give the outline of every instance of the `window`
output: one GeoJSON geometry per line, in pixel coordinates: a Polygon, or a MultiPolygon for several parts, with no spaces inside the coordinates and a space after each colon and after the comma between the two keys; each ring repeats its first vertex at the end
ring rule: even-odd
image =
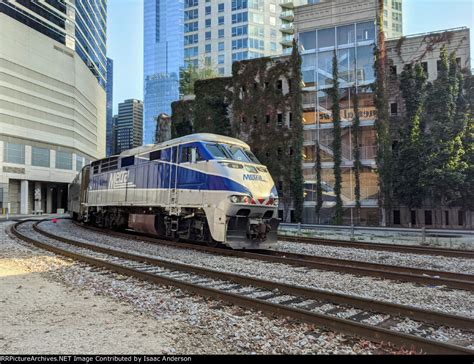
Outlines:
{"type": "Polygon", "coordinates": [[[459,226],[463,226],[464,224],[464,211],[458,211],[458,224],[459,226]]]}
{"type": "Polygon", "coordinates": [[[205,64],[206,66],[210,66],[212,62],[211,63],[211,58],[210,56],[206,56],[205,59],[205,64]]]}
{"type": "Polygon", "coordinates": [[[211,38],[211,31],[207,31],[206,33],[205,31],[205,40],[210,40],[211,38]]]}
{"type": "Polygon", "coordinates": [[[233,50],[237,49],[246,48],[248,47],[248,40],[247,38],[243,38],[243,39],[232,40],[232,48],[233,50]]]}
{"type": "Polygon", "coordinates": [[[24,164],[25,164],[25,146],[22,144],[18,144],[6,142],[4,142],[4,161],[9,163],[24,164]]]}
{"type": "Polygon", "coordinates": [[[312,31],[308,32],[304,32],[299,34],[299,43],[303,51],[306,50],[311,50],[316,48],[316,33],[315,31],[312,31]]]}
{"type": "Polygon", "coordinates": [[[187,58],[194,57],[198,55],[198,48],[197,46],[195,47],[185,48],[184,53],[185,58],[187,58]]]}
{"type": "Polygon", "coordinates": [[[358,42],[369,41],[374,41],[375,39],[375,26],[374,22],[368,22],[364,23],[360,23],[356,24],[356,39],[358,42]]]}
{"type": "Polygon", "coordinates": [[[401,221],[400,216],[400,210],[394,210],[393,213],[393,224],[396,225],[400,225],[401,221]]]}
{"type": "Polygon", "coordinates": [[[422,62],[421,65],[426,75],[428,75],[428,63],[426,62],[422,62]]]}
{"type": "Polygon", "coordinates": [[[424,214],[425,216],[425,225],[432,225],[432,211],[430,210],[425,210],[424,214]]]}
{"type": "Polygon", "coordinates": [[[235,10],[246,9],[248,5],[247,4],[247,0],[232,0],[232,10],[235,10]]]}
{"type": "Polygon", "coordinates": [[[185,0],[185,8],[191,7],[198,6],[198,0],[185,0]]]}
{"type": "Polygon", "coordinates": [[[221,67],[221,68],[218,69],[219,76],[220,75],[224,75],[225,71],[225,69],[221,67]]]}
{"type": "Polygon", "coordinates": [[[198,17],[198,9],[193,9],[191,10],[186,10],[184,13],[184,19],[185,21],[190,20],[197,19],[198,17]]]}
{"type": "Polygon", "coordinates": [[[160,160],[161,158],[161,150],[158,150],[150,152],[150,161],[156,160],[160,160]]]}
{"type": "Polygon", "coordinates": [[[76,171],[81,171],[83,167],[83,158],[81,156],[77,155],[76,156],[76,171]]]}
{"type": "Polygon", "coordinates": [[[278,126],[282,126],[283,122],[283,114],[279,113],[277,115],[277,122],[278,126]]]}
{"type": "Polygon", "coordinates": [[[222,54],[220,55],[218,55],[218,64],[224,64],[224,55],[222,54]]]}
{"type": "Polygon", "coordinates": [[[449,211],[445,211],[445,225],[449,225],[449,211]]]}
{"type": "Polygon", "coordinates": [[[184,27],[184,31],[185,33],[190,32],[198,31],[198,22],[193,22],[189,23],[185,23],[184,27]]]}
{"type": "Polygon", "coordinates": [[[218,38],[220,39],[224,38],[225,34],[224,29],[219,29],[218,32],[218,38]]]}
{"type": "Polygon", "coordinates": [[[224,51],[224,42],[219,42],[218,45],[218,51],[224,51]]]}
{"type": "Polygon", "coordinates": [[[224,8],[224,3],[220,3],[219,5],[218,3],[218,12],[224,12],[225,6],[224,8]]]}
{"type": "Polygon", "coordinates": [[[248,33],[248,26],[246,25],[242,25],[244,26],[240,26],[232,27],[232,37],[240,36],[249,34],[248,33]]]}
{"type": "Polygon", "coordinates": [[[124,167],[130,166],[135,164],[135,158],[134,156],[130,156],[121,159],[121,165],[122,169],[124,167]]]}
{"type": "Polygon", "coordinates": [[[232,61],[238,61],[248,59],[248,52],[246,51],[242,52],[237,52],[232,54],[232,61]]]}
{"type": "Polygon", "coordinates": [[[231,159],[231,157],[223,146],[218,144],[206,144],[206,148],[215,159],[231,159]]]}
{"type": "Polygon", "coordinates": [[[210,28],[211,26],[211,19],[206,19],[205,22],[205,26],[206,28],[210,28]]]}
{"type": "Polygon", "coordinates": [[[206,6],[205,9],[205,14],[206,16],[211,14],[211,6],[206,6]]]}
{"type": "Polygon", "coordinates": [[[211,44],[206,44],[205,47],[205,53],[210,53],[211,51],[211,44]]]}
{"type": "Polygon", "coordinates": [[[335,45],[335,31],[334,27],[329,29],[318,30],[318,46],[321,50],[321,48],[334,47],[335,45]]]}
{"type": "Polygon", "coordinates": [[[346,26],[342,26],[337,28],[337,42],[339,46],[344,45],[353,44],[355,41],[355,26],[353,25],[350,25],[346,26]]]}
{"type": "Polygon", "coordinates": [[[46,148],[44,148],[32,147],[32,162],[31,162],[33,166],[48,167],[50,167],[50,150],[46,148]]]}
{"type": "Polygon", "coordinates": [[[396,116],[398,113],[398,104],[396,103],[391,103],[390,106],[391,114],[392,116],[396,116]]]}
{"type": "Polygon", "coordinates": [[[194,150],[196,154],[196,161],[200,161],[204,160],[200,154],[198,149],[195,147],[181,147],[180,163],[188,163],[192,162],[192,151],[194,150]]]}
{"type": "Polygon", "coordinates": [[[277,88],[278,90],[282,90],[283,82],[282,80],[277,80],[277,88]]]}
{"type": "Polygon", "coordinates": [[[391,65],[390,68],[390,75],[396,77],[397,75],[397,66],[395,65],[391,65]]]}
{"type": "Polygon", "coordinates": [[[57,151],[56,154],[56,168],[58,169],[62,169],[71,170],[72,168],[72,154],[67,152],[57,151]]]}
{"type": "Polygon", "coordinates": [[[224,16],[219,16],[218,19],[218,25],[224,25],[224,16]]]}
{"type": "Polygon", "coordinates": [[[276,42],[270,42],[270,47],[271,51],[275,51],[274,52],[277,50],[277,46],[276,42]]]}
{"type": "Polygon", "coordinates": [[[198,43],[198,34],[190,34],[192,35],[188,35],[184,36],[184,45],[188,45],[198,43]]]}
{"type": "Polygon", "coordinates": [[[240,23],[243,22],[247,22],[248,20],[248,13],[246,12],[241,12],[243,13],[232,14],[232,24],[240,23]]]}
{"type": "Polygon", "coordinates": [[[249,38],[249,48],[257,49],[260,50],[264,50],[264,41],[262,40],[251,38],[249,38]]]}

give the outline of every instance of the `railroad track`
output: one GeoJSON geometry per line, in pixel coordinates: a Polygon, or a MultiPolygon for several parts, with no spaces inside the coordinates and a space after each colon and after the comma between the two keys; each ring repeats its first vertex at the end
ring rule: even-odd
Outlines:
{"type": "Polygon", "coordinates": [[[467,250],[431,247],[408,245],[393,244],[373,243],[362,242],[346,240],[335,240],[319,238],[302,237],[285,235],[278,235],[278,239],[291,242],[297,242],[309,244],[323,245],[339,247],[346,247],[358,249],[363,249],[395,252],[417,254],[442,256],[474,259],[474,250],[467,250]]]}
{"type": "Polygon", "coordinates": [[[256,309],[270,315],[279,315],[318,325],[353,336],[362,337],[373,341],[386,343],[427,353],[448,354],[473,354],[472,345],[467,339],[474,337],[472,330],[474,323],[473,319],[396,304],[385,303],[358,297],[285,284],[178,263],[107,248],[54,235],[41,229],[38,221],[21,221],[12,226],[11,231],[15,236],[40,248],[101,268],[157,284],[171,285],[205,297],[222,300],[245,308],[256,309]],[[447,330],[452,334],[452,338],[446,342],[434,340],[438,331],[441,335],[447,330]],[[404,326],[409,325],[410,330],[401,331],[404,326]],[[424,337],[427,331],[431,331],[431,337],[424,337]]]}
{"type": "MultiPolygon", "coordinates": [[[[220,248],[216,248],[200,245],[155,238],[148,236],[112,231],[107,230],[107,234],[128,239],[132,238],[138,240],[185,249],[192,249],[215,254],[267,261],[267,262],[287,264],[317,269],[341,272],[351,274],[368,276],[415,283],[433,286],[444,286],[455,289],[461,289],[470,291],[474,291],[474,284],[472,275],[442,271],[382,264],[317,256],[298,254],[271,250],[253,252],[247,251],[239,251],[220,248]]],[[[101,233],[105,233],[103,229],[82,225],[74,222],[77,226],[101,233]]]]}

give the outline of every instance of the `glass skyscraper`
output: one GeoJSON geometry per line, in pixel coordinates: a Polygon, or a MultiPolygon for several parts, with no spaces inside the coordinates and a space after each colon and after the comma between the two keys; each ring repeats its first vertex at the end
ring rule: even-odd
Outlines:
{"type": "Polygon", "coordinates": [[[183,33],[184,1],[180,0],[167,1],[163,0],[144,0],[144,140],[145,144],[153,143],[155,138],[156,118],[161,113],[171,114],[171,103],[179,98],[179,71],[184,62],[184,37],[183,33]]]}

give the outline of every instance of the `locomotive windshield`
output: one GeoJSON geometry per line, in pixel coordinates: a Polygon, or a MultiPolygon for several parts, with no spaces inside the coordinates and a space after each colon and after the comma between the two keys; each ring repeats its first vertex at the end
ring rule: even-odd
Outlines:
{"type": "Polygon", "coordinates": [[[206,144],[206,147],[215,159],[226,160],[232,160],[249,163],[261,164],[259,161],[251,151],[238,146],[225,144],[219,144],[206,144]]]}

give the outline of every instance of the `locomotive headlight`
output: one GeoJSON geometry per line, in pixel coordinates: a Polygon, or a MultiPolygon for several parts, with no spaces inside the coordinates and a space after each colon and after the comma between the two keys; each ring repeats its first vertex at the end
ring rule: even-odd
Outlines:
{"type": "Polygon", "coordinates": [[[232,203],[243,203],[247,204],[250,203],[250,199],[249,196],[233,195],[229,197],[229,198],[232,203]]]}
{"type": "Polygon", "coordinates": [[[273,198],[273,204],[274,206],[278,206],[279,202],[279,198],[273,198]]]}

